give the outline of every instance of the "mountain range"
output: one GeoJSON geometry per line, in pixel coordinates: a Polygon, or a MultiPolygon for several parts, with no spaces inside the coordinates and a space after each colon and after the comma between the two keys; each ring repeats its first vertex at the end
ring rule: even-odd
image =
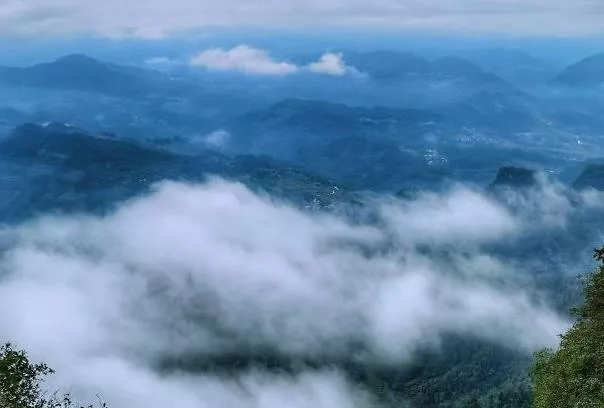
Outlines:
{"type": "MultiPolygon", "coordinates": [[[[219,130],[230,136],[221,150],[233,155],[266,156],[277,162],[288,162],[300,169],[356,188],[393,191],[413,187],[413,183],[439,184],[458,177],[483,183],[502,165],[525,166],[541,169],[560,168],[581,158],[594,159],[603,154],[597,137],[604,132],[604,122],[600,120],[598,104],[592,109],[587,103],[570,104],[565,98],[552,100],[525,92],[503,79],[460,57],[447,57],[430,60],[411,53],[379,51],[365,53],[346,51],[344,55],[347,64],[369,75],[375,84],[365,90],[379,94],[386,86],[393,92],[412,92],[445,82],[473,90],[425,107],[424,103],[399,107],[356,105],[310,98],[296,98],[276,93],[258,102],[252,88],[239,93],[234,90],[252,83],[231,76],[229,93],[220,90],[228,81],[212,85],[211,74],[176,74],[101,62],[80,54],[69,55],[52,62],[24,68],[0,68],[0,82],[8,92],[0,100],[0,131],[5,133],[22,122],[66,122],[98,133],[111,133],[121,140],[153,143],[182,150],[190,147],[189,141],[219,130]]],[[[597,79],[599,57],[595,56],[568,68],[552,84],[575,77],[597,79]]],[[[323,88],[326,83],[300,78],[311,96],[316,86],[323,88]]],[[[530,56],[507,53],[501,59],[531,62],[530,56]]],[[[278,83],[266,82],[263,86],[279,88],[278,83]]],[[[486,60],[475,56],[477,62],[486,60]]]]}
{"type": "Polygon", "coordinates": [[[76,54],[63,57],[51,63],[44,63],[25,68],[0,68],[0,82],[17,87],[34,87],[96,92],[111,94],[125,95],[142,93],[149,89],[151,71],[137,70],[118,65],[103,63],[81,54],[76,54]]]}
{"type": "MultiPolygon", "coordinates": [[[[359,199],[344,183],[316,175],[311,171],[266,157],[246,155],[229,155],[207,150],[184,154],[115,138],[110,135],[92,135],[84,130],[58,123],[44,125],[25,124],[18,127],[0,142],[0,167],[5,169],[0,180],[0,189],[5,197],[1,211],[4,220],[17,219],[50,210],[65,211],[82,210],[95,212],[110,209],[112,204],[145,191],[156,182],[163,180],[201,181],[213,175],[243,182],[257,191],[263,191],[305,206],[329,207],[339,202],[353,202],[359,199]]],[[[363,156],[364,164],[375,165],[381,162],[391,171],[398,171],[403,176],[415,179],[417,185],[430,185],[428,177],[444,177],[434,167],[430,171],[413,161],[398,161],[398,156],[387,157],[395,153],[387,148],[376,151],[362,139],[350,139],[358,144],[356,153],[341,149],[339,155],[350,155],[350,159],[335,159],[336,167],[354,166],[354,161],[363,156]],[[374,164],[369,157],[377,153],[374,164]]],[[[493,184],[520,187],[534,184],[534,171],[505,166],[500,170],[493,184]]],[[[577,189],[593,188],[604,190],[604,165],[589,165],[572,184],[577,189]]],[[[362,177],[361,170],[352,170],[338,179],[352,181],[356,177],[362,177]]],[[[333,168],[333,174],[342,169],[333,168]]],[[[317,159],[310,168],[321,161],[317,159]]]]}
{"type": "MultiPolygon", "coordinates": [[[[428,79],[462,81],[483,86],[482,91],[491,92],[518,92],[519,88],[504,77],[522,76],[524,71],[536,71],[525,75],[540,76],[542,80],[551,79],[569,85],[583,85],[603,82],[604,54],[596,54],[577,62],[557,74],[555,68],[525,52],[503,49],[488,49],[474,52],[461,53],[465,58],[457,56],[442,57],[431,60],[410,52],[388,51],[359,52],[345,49],[341,52],[347,64],[377,81],[402,81],[409,79],[420,81],[428,79]]],[[[39,87],[100,92],[112,94],[135,94],[157,85],[158,81],[170,82],[178,78],[178,75],[169,75],[169,71],[161,71],[133,66],[101,62],[83,54],[70,54],[51,62],[38,64],[27,67],[0,67],[0,82],[16,86],[39,87]]],[[[188,71],[176,67],[174,71],[183,76],[188,71]]]]}
{"type": "Polygon", "coordinates": [[[0,213],[4,222],[22,219],[39,213],[51,211],[82,211],[103,212],[111,209],[113,204],[145,192],[155,183],[163,180],[186,181],[203,181],[212,175],[243,182],[251,188],[306,206],[327,207],[349,195],[345,188],[320,177],[266,157],[252,156],[228,156],[212,151],[198,151],[193,154],[179,154],[129,141],[115,139],[106,135],[92,135],[81,129],[57,123],[44,125],[22,124],[0,142],[0,167],[5,169],[0,180],[0,189],[4,197],[0,213]]]}

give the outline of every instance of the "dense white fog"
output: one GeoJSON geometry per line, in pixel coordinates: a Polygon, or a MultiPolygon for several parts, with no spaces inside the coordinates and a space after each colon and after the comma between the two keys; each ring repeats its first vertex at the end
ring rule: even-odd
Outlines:
{"type": "Polygon", "coordinates": [[[425,194],[413,201],[381,200],[377,206],[385,223],[357,226],[335,215],[305,212],[288,205],[256,195],[240,185],[216,179],[205,185],[161,184],[149,195],[123,204],[119,210],[104,218],[86,216],[48,217],[3,230],[0,290],[0,336],[28,349],[34,359],[46,361],[59,371],[53,385],[89,397],[99,393],[114,407],[142,406],[313,407],[354,407],[369,401],[337,371],[308,372],[287,378],[250,370],[228,379],[210,374],[158,374],[151,366],[159,359],[183,355],[218,356],[239,350],[270,349],[283,355],[325,359],[351,358],[405,364],[418,349],[441,347],[439,340],[447,333],[468,334],[530,352],[543,345],[553,345],[569,323],[546,306],[532,289],[518,290],[518,286],[495,284],[495,277],[513,282],[516,269],[480,249],[483,244],[509,238],[523,231],[522,215],[512,215],[507,209],[473,190],[459,187],[444,195],[425,194]],[[418,250],[422,243],[435,248],[447,248],[452,254],[445,260],[418,250]]]}

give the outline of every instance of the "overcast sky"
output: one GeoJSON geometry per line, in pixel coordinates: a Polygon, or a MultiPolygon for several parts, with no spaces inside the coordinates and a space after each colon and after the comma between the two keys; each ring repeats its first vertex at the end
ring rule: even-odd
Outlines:
{"type": "Polygon", "coordinates": [[[183,31],[204,29],[212,26],[227,27],[255,26],[281,28],[349,27],[362,29],[391,28],[445,32],[485,32],[518,35],[591,35],[604,33],[604,1],[600,0],[375,0],[371,1],[345,0],[127,0],[0,0],[0,35],[55,36],[91,34],[109,37],[127,37],[160,38],[183,31]]]}

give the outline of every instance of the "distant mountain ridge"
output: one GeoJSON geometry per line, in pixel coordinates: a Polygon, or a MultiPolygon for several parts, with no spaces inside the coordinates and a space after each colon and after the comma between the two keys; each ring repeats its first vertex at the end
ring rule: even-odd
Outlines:
{"type": "Polygon", "coordinates": [[[299,125],[305,121],[309,122],[307,126],[314,126],[318,120],[329,122],[339,122],[344,119],[349,123],[360,124],[364,122],[386,122],[391,121],[414,123],[428,122],[449,119],[442,115],[431,111],[418,109],[400,109],[381,107],[356,107],[337,103],[305,99],[295,99],[291,98],[277,103],[268,108],[251,112],[243,117],[244,120],[259,123],[280,123],[294,125],[299,125]]]}
{"type": "Polygon", "coordinates": [[[574,64],[566,69],[554,79],[555,83],[571,86],[593,86],[604,85],[604,53],[600,53],[586,58],[574,64]]]}
{"type": "Polygon", "coordinates": [[[536,186],[538,182],[537,177],[537,172],[533,170],[517,167],[509,166],[500,168],[494,181],[490,184],[489,188],[499,188],[503,187],[518,188],[523,188],[536,186]]]}
{"type": "Polygon", "coordinates": [[[239,153],[254,154],[266,154],[295,164],[300,167],[317,172],[331,179],[349,183],[359,189],[373,189],[377,190],[402,187],[401,183],[419,182],[427,177],[430,181],[441,180],[446,174],[444,162],[437,152],[425,151],[430,142],[426,142],[426,134],[433,138],[446,138],[461,127],[456,121],[438,113],[416,109],[405,109],[354,107],[341,104],[320,101],[291,99],[276,104],[266,109],[260,109],[243,116],[229,129],[232,136],[230,148],[239,153]]]}
{"type": "MultiPolygon", "coordinates": [[[[488,187],[490,190],[503,188],[520,189],[534,187],[539,184],[539,172],[532,169],[510,166],[505,166],[500,168],[494,180],[488,187]]],[[[593,163],[587,164],[579,176],[575,180],[570,183],[571,187],[577,190],[596,189],[594,190],[604,191],[604,164],[593,163]]]]}
{"type": "Polygon", "coordinates": [[[494,48],[480,49],[463,52],[462,55],[469,60],[486,71],[498,75],[514,85],[524,87],[531,87],[544,84],[554,76],[557,72],[556,67],[545,61],[525,51],[501,47],[494,48]]]}
{"type": "Polygon", "coordinates": [[[198,182],[204,181],[209,176],[218,176],[243,183],[252,189],[269,193],[276,197],[292,201],[299,205],[327,207],[350,196],[347,189],[324,178],[270,158],[240,155],[230,156],[211,151],[200,151],[187,155],[154,148],[129,141],[91,135],[80,129],[57,123],[42,125],[28,123],[18,127],[6,138],[0,141],[0,168],[7,167],[19,169],[16,181],[20,186],[16,191],[8,177],[0,177],[0,190],[13,191],[11,198],[0,205],[0,220],[26,218],[41,212],[54,211],[103,211],[116,203],[144,192],[154,183],[163,180],[198,182]]]}
{"type": "Polygon", "coordinates": [[[0,83],[17,87],[35,87],[51,89],[59,89],[94,92],[119,95],[140,94],[148,91],[152,74],[156,80],[160,74],[136,68],[101,62],[82,54],[72,54],[60,58],[52,62],[38,64],[26,68],[0,67],[0,83]]]}
{"type": "Polygon", "coordinates": [[[473,63],[463,58],[451,56],[430,60],[410,52],[382,51],[364,52],[344,51],[343,56],[348,64],[376,79],[385,80],[391,80],[400,79],[406,76],[430,76],[444,78],[465,77],[479,78],[501,84],[505,84],[505,80],[485,71],[473,63]]]}
{"type": "Polygon", "coordinates": [[[266,108],[258,109],[240,117],[227,128],[232,137],[228,147],[239,153],[265,154],[311,169],[332,179],[343,177],[361,189],[391,189],[396,192],[409,184],[425,182],[427,174],[431,182],[457,174],[467,180],[490,177],[490,172],[497,170],[498,163],[507,162],[513,164],[530,163],[540,167],[548,159],[543,156],[541,145],[528,140],[524,133],[545,126],[532,105],[533,101],[522,94],[503,94],[480,94],[463,104],[444,106],[439,110],[403,109],[359,107],[313,100],[287,100],[266,108]],[[510,162],[509,155],[519,159],[510,162]]]}

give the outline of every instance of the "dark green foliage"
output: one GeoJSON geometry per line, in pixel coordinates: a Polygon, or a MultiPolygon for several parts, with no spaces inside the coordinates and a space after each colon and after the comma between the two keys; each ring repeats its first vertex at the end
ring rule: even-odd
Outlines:
{"type": "Polygon", "coordinates": [[[129,141],[95,137],[79,129],[57,124],[45,126],[26,124],[17,128],[11,135],[0,142],[0,160],[15,166],[12,175],[4,168],[2,187],[11,191],[10,198],[0,202],[0,222],[12,222],[25,220],[40,213],[101,212],[112,210],[117,203],[148,192],[151,185],[164,180],[199,183],[207,180],[208,176],[214,175],[241,182],[251,189],[307,207],[327,208],[343,201],[354,202],[354,195],[343,186],[314,174],[266,157],[242,156],[230,156],[210,151],[200,151],[193,154],[180,154],[129,141]]]}
{"type": "Polygon", "coordinates": [[[499,171],[494,182],[489,186],[492,188],[505,186],[508,187],[531,187],[537,185],[537,173],[533,170],[515,167],[502,167],[499,171]]]}
{"type": "Polygon", "coordinates": [[[530,408],[533,403],[532,389],[528,386],[522,386],[506,389],[489,395],[486,399],[486,404],[484,404],[485,408],[530,408]]]}
{"type": "MultiPolygon", "coordinates": [[[[484,396],[494,395],[523,387],[526,381],[522,374],[531,361],[525,360],[514,351],[477,340],[464,337],[462,338],[447,338],[445,349],[440,353],[428,353],[423,357],[417,359],[414,365],[416,369],[408,374],[413,379],[406,379],[403,394],[412,402],[414,407],[428,408],[433,407],[452,407],[463,406],[469,397],[478,396],[483,407],[500,408],[496,405],[487,405],[482,401],[484,396]]],[[[513,408],[520,408],[524,405],[520,405],[513,408]]]]}
{"type": "MultiPolygon", "coordinates": [[[[83,406],[75,405],[68,394],[58,397],[56,393],[48,397],[42,392],[42,384],[45,377],[55,372],[45,364],[35,364],[30,361],[27,355],[24,351],[14,350],[10,344],[0,347],[0,408],[83,408],[83,406]]],[[[100,403],[98,408],[106,408],[105,403],[100,403]]],[[[90,405],[86,408],[91,408],[94,406],[90,405]]]]}
{"type": "Polygon", "coordinates": [[[41,407],[46,406],[45,401],[41,398],[40,383],[39,379],[54,372],[49,367],[44,364],[34,364],[30,363],[24,351],[14,351],[10,344],[0,347],[0,405],[3,408],[18,408],[41,407]]]}
{"type": "Polygon", "coordinates": [[[604,248],[595,251],[595,258],[600,264],[598,270],[586,276],[584,282],[585,303],[582,307],[576,308],[573,312],[578,319],[571,329],[561,336],[561,345],[559,350],[544,349],[536,354],[535,361],[531,371],[535,392],[535,408],[599,408],[604,407],[604,341],[604,273],[604,248]]]}
{"type": "Polygon", "coordinates": [[[464,404],[463,408],[482,408],[482,406],[478,400],[479,399],[475,396],[473,397],[471,397],[466,404],[464,404]]]}

